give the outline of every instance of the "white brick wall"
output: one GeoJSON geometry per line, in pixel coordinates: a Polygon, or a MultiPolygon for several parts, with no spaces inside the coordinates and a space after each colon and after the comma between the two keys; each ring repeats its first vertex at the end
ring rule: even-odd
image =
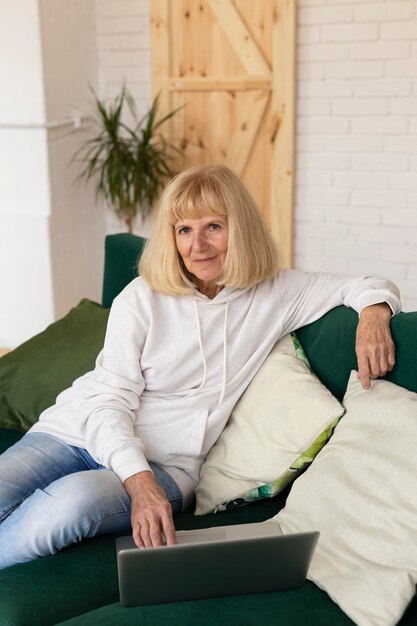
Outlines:
{"type": "MultiPolygon", "coordinates": [[[[99,97],[110,100],[119,95],[121,83],[125,82],[135,101],[139,117],[145,113],[151,102],[151,52],[150,29],[150,0],[95,0],[96,5],[99,69],[99,97]]],[[[107,233],[115,233],[125,229],[124,225],[120,223],[112,211],[107,210],[106,217],[107,233]]],[[[134,232],[145,237],[149,234],[150,224],[138,218],[134,232]]]]}
{"type": "Polygon", "coordinates": [[[342,271],[353,273],[374,272],[389,277],[400,285],[406,310],[417,310],[417,113],[417,1],[399,0],[395,2],[358,0],[300,0],[299,7],[298,58],[303,71],[298,76],[295,266],[304,269],[342,271]],[[314,180],[314,172],[321,175],[314,180]]]}
{"type": "Polygon", "coordinates": [[[96,0],[97,14],[97,28],[99,59],[100,95],[105,98],[113,98],[120,93],[120,84],[124,79],[135,99],[140,112],[144,112],[149,104],[151,93],[151,60],[150,55],[149,0],[96,0]]]}
{"type": "MultiPolygon", "coordinates": [[[[417,0],[298,0],[297,135],[295,230],[295,266],[303,269],[331,271],[353,274],[371,272],[389,277],[400,285],[406,310],[417,310],[417,146],[417,0]]],[[[149,0],[96,0],[101,96],[112,97],[119,91],[121,80],[126,79],[141,112],[149,105],[151,94],[149,0]]],[[[121,228],[109,217],[108,232],[121,228]]],[[[135,232],[146,232],[140,224],[135,232]]]]}

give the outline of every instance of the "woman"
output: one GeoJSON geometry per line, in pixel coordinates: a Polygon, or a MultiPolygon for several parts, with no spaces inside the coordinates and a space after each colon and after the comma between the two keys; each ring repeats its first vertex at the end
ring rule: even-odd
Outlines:
{"type": "Polygon", "coordinates": [[[190,505],[203,461],[223,429],[233,407],[276,342],[283,335],[313,321],[342,303],[360,312],[357,336],[358,374],[364,387],[369,388],[371,378],[382,376],[394,367],[394,348],[389,328],[391,315],[400,311],[398,290],[392,283],[373,277],[350,278],[278,269],[277,251],[254,202],[238,178],[226,166],[202,167],[183,172],[165,188],[154,222],[153,231],[140,263],[140,277],[131,282],[112,304],[104,347],[97,359],[95,369],[79,379],[58,397],[55,405],[45,411],[29,433],[0,457],[0,568],[52,553],[71,543],[96,534],[131,529],[138,547],[176,543],[172,514],[190,505]]]}

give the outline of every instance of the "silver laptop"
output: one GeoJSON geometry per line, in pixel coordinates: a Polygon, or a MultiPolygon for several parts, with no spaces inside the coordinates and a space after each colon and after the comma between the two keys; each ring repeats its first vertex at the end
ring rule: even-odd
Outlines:
{"type": "Polygon", "coordinates": [[[177,545],[142,549],[136,547],[132,537],[121,537],[116,540],[117,558],[120,598],[122,606],[131,606],[242,594],[282,590],[300,586],[304,583],[318,538],[318,532],[283,535],[278,523],[268,521],[259,523],[214,527],[198,530],[176,531],[177,545]]]}

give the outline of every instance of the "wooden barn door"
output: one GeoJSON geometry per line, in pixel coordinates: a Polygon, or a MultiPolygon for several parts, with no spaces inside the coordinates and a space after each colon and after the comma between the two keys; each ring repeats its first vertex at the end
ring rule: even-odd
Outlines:
{"type": "Polygon", "coordinates": [[[184,107],[172,120],[166,134],[185,150],[181,169],[194,164],[226,163],[243,179],[260,207],[279,246],[282,266],[291,267],[293,254],[293,202],[295,75],[295,0],[152,0],[152,58],[153,92],[161,94],[161,113],[179,107],[184,107]]]}

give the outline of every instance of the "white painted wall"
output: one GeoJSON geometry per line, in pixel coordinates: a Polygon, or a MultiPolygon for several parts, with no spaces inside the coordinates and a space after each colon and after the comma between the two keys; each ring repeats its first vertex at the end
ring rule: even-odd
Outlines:
{"type": "MultiPolygon", "coordinates": [[[[49,129],[47,142],[49,163],[51,210],[50,223],[50,257],[55,318],[61,317],[84,296],[101,302],[104,251],[105,215],[102,207],[96,204],[93,187],[73,184],[79,172],[78,164],[70,164],[74,153],[86,136],[82,129],[78,133],[64,129],[49,129]]],[[[91,97],[90,87],[97,90],[97,54],[95,0],[39,0],[44,76],[45,106],[48,121],[59,120],[78,112],[89,113],[91,97]]]]}
{"type": "Polygon", "coordinates": [[[0,74],[3,88],[0,100],[0,284],[1,288],[0,325],[0,346],[14,346],[41,329],[47,323],[53,319],[54,311],[49,253],[49,218],[50,214],[48,160],[45,128],[23,128],[25,124],[41,124],[45,122],[45,107],[43,87],[43,75],[38,8],[36,0],[23,0],[18,3],[0,0],[0,74]]]}
{"type": "MultiPolygon", "coordinates": [[[[295,266],[302,269],[332,271],[351,274],[373,272],[393,279],[401,287],[405,310],[417,310],[417,59],[417,0],[298,0],[298,78],[295,237],[295,266]]],[[[100,92],[104,97],[114,97],[124,78],[142,109],[150,103],[150,0],[96,0],[97,9],[100,92]]],[[[119,229],[119,225],[109,218],[107,224],[109,232],[119,229]]]]}
{"type": "Polygon", "coordinates": [[[91,191],[74,187],[72,183],[77,172],[68,165],[79,140],[79,134],[69,134],[69,128],[47,129],[47,124],[66,118],[76,110],[86,110],[89,81],[94,87],[97,79],[95,13],[94,0],[20,0],[16,2],[0,1],[0,73],[3,89],[0,103],[0,345],[13,347],[40,331],[55,319],[62,316],[84,296],[99,300],[101,291],[104,235],[104,214],[95,204],[91,191]]]}

